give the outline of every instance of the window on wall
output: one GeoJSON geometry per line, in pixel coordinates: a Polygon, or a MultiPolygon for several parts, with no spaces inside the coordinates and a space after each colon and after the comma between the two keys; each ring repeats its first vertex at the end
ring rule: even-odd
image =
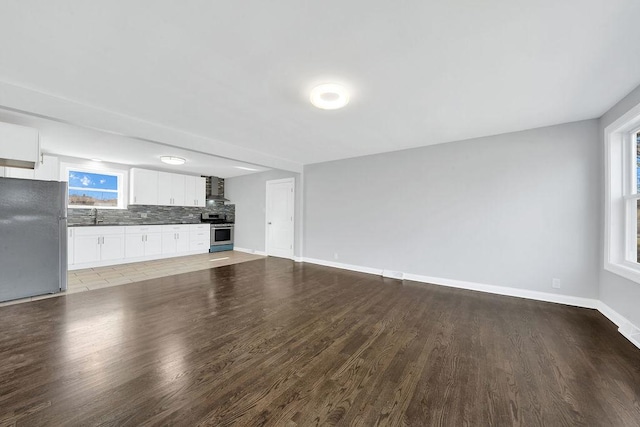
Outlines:
{"type": "Polygon", "coordinates": [[[605,129],[606,156],[605,211],[605,236],[604,265],[605,269],[640,283],[640,104],[605,129]]]}
{"type": "Polygon", "coordinates": [[[625,232],[627,244],[627,260],[636,263],[640,263],[640,239],[638,222],[640,219],[639,210],[640,212],[640,129],[634,129],[626,139],[628,140],[626,150],[628,154],[627,163],[629,165],[628,184],[627,186],[628,190],[625,195],[627,215],[626,228],[625,232]]]}
{"type": "Polygon", "coordinates": [[[67,168],[68,186],[68,204],[70,208],[89,208],[112,209],[124,209],[123,178],[122,173],[107,171],[89,170],[69,167],[71,168],[67,168]]]}

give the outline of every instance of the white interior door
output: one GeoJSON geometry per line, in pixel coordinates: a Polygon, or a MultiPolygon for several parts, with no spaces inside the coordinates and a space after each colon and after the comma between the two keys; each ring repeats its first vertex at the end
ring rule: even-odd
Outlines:
{"type": "Polygon", "coordinates": [[[294,232],[294,178],[288,178],[286,179],[267,181],[266,186],[266,251],[267,255],[279,257],[293,258],[294,232]]]}

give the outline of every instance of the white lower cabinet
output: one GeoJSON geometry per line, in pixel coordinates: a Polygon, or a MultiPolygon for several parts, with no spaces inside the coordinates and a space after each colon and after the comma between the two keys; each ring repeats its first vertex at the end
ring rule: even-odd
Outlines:
{"type": "Polygon", "coordinates": [[[74,260],[74,264],[92,263],[95,262],[100,261],[100,246],[101,238],[100,236],[86,235],[80,235],[76,234],[74,245],[74,252],[73,256],[74,260]]]}
{"type": "Polygon", "coordinates": [[[92,226],[69,227],[68,234],[68,264],[70,270],[80,269],[156,259],[208,252],[209,248],[209,224],[174,224],[172,225],[92,226]]]}
{"type": "Polygon", "coordinates": [[[68,227],[67,232],[67,259],[68,265],[73,265],[74,263],[74,248],[75,244],[74,233],[75,228],[71,227],[68,227]]]}
{"type": "Polygon", "coordinates": [[[162,254],[181,254],[189,252],[189,225],[162,225],[162,254]]]}
{"type": "Polygon", "coordinates": [[[114,261],[124,258],[125,241],[124,236],[124,227],[118,226],[113,227],[109,226],[101,226],[97,227],[75,227],[73,231],[73,259],[74,265],[92,263],[101,263],[107,261],[114,261]]]}
{"type": "Polygon", "coordinates": [[[125,259],[138,258],[162,254],[162,226],[156,225],[151,225],[149,226],[129,226],[125,227],[125,259]]]}
{"type": "Polygon", "coordinates": [[[113,261],[118,260],[124,258],[125,239],[123,235],[119,234],[120,235],[102,235],[102,242],[100,245],[100,261],[113,261]]]}
{"type": "Polygon", "coordinates": [[[210,247],[210,224],[196,224],[194,225],[190,225],[189,234],[189,241],[190,243],[189,250],[192,251],[208,252],[210,247]]]}

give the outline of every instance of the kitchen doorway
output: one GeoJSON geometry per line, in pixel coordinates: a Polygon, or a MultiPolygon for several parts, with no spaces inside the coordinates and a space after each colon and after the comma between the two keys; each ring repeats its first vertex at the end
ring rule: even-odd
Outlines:
{"type": "Polygon", "coordinates": [[[266,221],[266,237],[265,246],[267,255],[272,256],[292,259],[294,255],[294,206],[295,184],[294,178],[284,178],[286,179],[271,180],[266,182],[266,213],[265,217],[266,221]]]}

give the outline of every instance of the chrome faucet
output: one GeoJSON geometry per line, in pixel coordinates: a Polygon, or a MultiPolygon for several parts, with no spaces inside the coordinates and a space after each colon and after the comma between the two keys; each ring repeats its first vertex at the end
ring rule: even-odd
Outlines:
{"type": "Polygon", "coordinates": [[[97,208],[91,209],[94,216],[94,225],[98,225],[96,224],[100,223],[104,221],[98,219],[98,212],[97,208]]]}

